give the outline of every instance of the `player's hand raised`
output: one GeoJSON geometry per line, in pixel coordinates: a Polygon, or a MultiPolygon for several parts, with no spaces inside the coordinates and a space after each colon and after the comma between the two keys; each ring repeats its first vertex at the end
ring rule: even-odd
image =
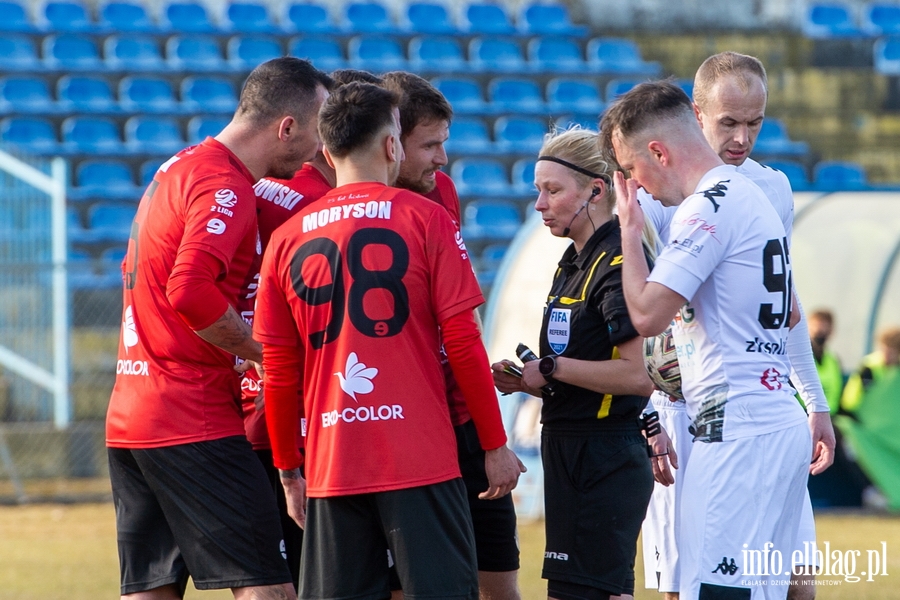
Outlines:
{"type": "Polygon", "coordinates": [[[485,455],[485,468],[489,483],[488,490],[478,495],[479,499],[493,500],[501,498],[511,492],[516,486],[520,475],[528,470],[518,458],[513,451],[504,445],[496,449],[487,451],[485,455]]]}

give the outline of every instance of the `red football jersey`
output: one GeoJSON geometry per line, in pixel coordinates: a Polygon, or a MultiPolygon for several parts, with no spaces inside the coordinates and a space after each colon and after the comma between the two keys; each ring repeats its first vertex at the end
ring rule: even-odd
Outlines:
{"type": "MultiPolygon", "coordinates": [[[[255,184],[259,233],[263,251],[267,248],[270,237],[278,227],[303,208],[324,195],[333,188],[319,170],[309,163],[305,163],[292,180],[263,178],[255,184]]],[[[271,447],[266,429],[265,410],[257,411],[255,401],[261,388],[258,374],[252,369],[241,378],[242,403],[245,422],[245,432],[254,449],[267,449],[271,447]]],[[[258,276],[248,288],[242,291],[239,305],[242,316],[252,327],[258,276]]]]}
{"type": "Polygon", "coordinates": [[[180,152],[161,166],[142,198],[134,220],[124,271],[123,323],[118,355],[117,375],[107,414],[107,444],[114,447],[148,448],[210,440],[243,433],[239,382],[232,355],[199,338],[167,301],[167,283],[179,252],[200,249],[216,257],[225,267],[215,285],[235,308],[240,290],[253,275],[252,264],[259,254],[253,176],[234,154],[211,137],[203,142],[180,152]]]}
{"type": "MultiPolygon", "coordinates": [[[[449,417],[439,353],[439,323],[455,314],[473,309],[484,301],[464,248],[455,243],[457,231],[444,209],[412,192],[369,182],[340,186],[290,220],[273,235],[263,261],[253,334],[261,343],[299,347],[303,358],[304,413],[307,417],[306,462],[309,496],[318,497],[375,492],[432,484],[459,476],[455,438],[449,417]]],[[[294,439],[297,424],[277,421],[269,424],[276,464],[299,464],[300,458],[294,439]]]]}

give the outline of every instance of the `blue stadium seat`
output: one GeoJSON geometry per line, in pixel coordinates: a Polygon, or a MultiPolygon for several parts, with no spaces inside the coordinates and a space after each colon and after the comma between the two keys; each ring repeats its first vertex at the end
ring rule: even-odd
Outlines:
{"type": "MultiPolygon", "coordinates": [[[[67,232],[67,236],[70,243],[91,243],[96,241],[96,236],[84,227],[81,215],[79,209],[72,206],[67,208],[67,218],[66,222],[67,232]]],[[[85,251],[83,254],[74,250],[70,250],[70,256],[78,263],[89,259],[89,255],[85,251]]]]}
{"type": "Polygon", "coordinates": [[[168,29],[178,33],[209,33],[216,30],[209,18],[206,8],[202,4],[195,2],[172,2],[165,6],[163,13],[163,20],[168,29]]]}
{"type": "Polygon", "coordinates": [[[518,209],[512,202],[497,200],[475,200],[466,204],[463,214],[463,225],[462,229],[463,237],[468,240],[508,240],[513,238],[521,226],[521,217],[518,209]]]}
{"type": "Polygon", "coordinates": [[[117,124],[110,119],[95,117],[71,117],[64,120],[61,127],[64,146],[68,152],[75,153],[98,154],[120,154],[123,150],[122,139],[117,124]]]}
{"type": "Polygon", "coordinates": [[[409,55],[410,67],[416,71],[440,71],[461,72],[469,70],[469,65],[465,58],[460,42],[454,37],[438,37],[429,35],[413,38],[409,44],[409,55]]]}
{"type": "Polygon", "coordinates": [[[29,18],[23,5],[16,0],[5,0],[0,2],[0,31],[7,32],[34,32],[36,28],[29,18]]]}
{"type": "Polygon", "coordinates": [[[120,105],[125,111],[140,112],[179,112],[180,108],[171,85],[166,79],[147,77],[125,77],[119,83],[119,99],[120,105]]]}
{"type": "Polygon", "coordinates": [[[388,37],[365,35],[351,37],[348,43],[348,60],[351,67],[376,72],[382,72],[405,69],[407,63],[403,51],[396,40],[388,37]]]}
{"type": "Polygon", "coordinates": [[[136,116],[127,120],[125,124],[125,134],[126,144],[132,151],[151,154],[171,154],[178,151],[187,145],[182,136],[179,125],[176,119],[169,117],[147,116],[136,116]]]}
{"type": "Polygon", "coordinates": [[[43,25],[46,30],[54,32],[66,32],[87,31],[93,29],[94,25],[89,18],[87,9],[83,3],[72,0],[65,1],[49,1],[43,7],[42,13],[43,25]]]}
{"type": "Polygon", "coordinates": [[[605,90],[605,96],[607,104],[619,96],[627,92],[640,83],[647,80],[642,79],[622,78],[616,78],[608,81],[605,90]]]}
{"type": "Polygon", "coordinates": [[[285,26],[292,31],[307,33],[318,33],[323,34],[336,32],[338,28],[333,25],[327,8],[319,4],[306,2],[289,3],[285,8],[285,14],[282,20],[285,26]]]}
{"type": "Polygon", "coordinates": [[[807,143],[800,141],[792,141],[789,137],[786,126],[780,119],[766,118],[763,122],[754,147],[754,152],[758,154],[801,156],[809,154],[809,147],[807,143]]]}
{"type": "Polygon", "coordinates": [[[288,54],[292,56],[309,59],[316,67],[325,71],[331,71],[346,67],[347,62],[341,45],[334,38],[323,36],[301,35],[290,40],[288,54]]]}
{"type": "Polygon", "coordinates": [[[588,27],[573,24],[570,19],[568,9],[564,4],[540,2],[529,4],[524,4],[519,15],[518,24],[520,31],[529,35],[545,35],[549,34],[581,37],[588,33],[588,27]]]}
{"type": "Polygon", "coordinates": [[[224,28],[234,32],[243,33],[274,33],[278,31],[270,16],[266,5],[255,2],[233,2],[228,5],[225,14],[224,28]]]}
{"type": "Polygon", "coordinates": [[[154,71],[163,70],[165,66],[157,40],[153,37],[137,35],[120,36],[115,35],[108,37],[104,43],[104,50],[105,62],[110,69],[127,71],[140,70],[147,70],[154,71]]]}
{"type": "Polygon", "coordinates": [[[348,33],[397,33],[397,27],[392,23],[385,6],[377,2],[350,2],[345,8],[345,28],[348,33]]]}
{"type": "Polygon", "coordinates": [[[875,41],[873,52],[874,56],[874,67],[876,72],[885,75],[900,75],[900,35],[881,38],[875,41]]]}
{"type": "Polygon", "coordinates": [[[119,265],[124,261],[128,250],[124,247],[111,247],[105,249],[101,252],[99,257],[101,261],[107,261],[119,265]]]}
{"type": "Polygon", "coordinates": [[[100,10],[100,20],[98,25],[100,29],[115,32],[151,32],[157,30],[157,26],[149,17],[143,4],[139,2],[130,2],[119,0],[106,3],[100,10]]]}
{"type": "Polygon", "coordinates": [[[507,196],[511,194],[511,189],[504,165],[500,161],[489,159],[475,159],[463,158],[457,160],[452,164],[450,173],[460,196],[507,196]]]}
{"type": "Polygon", "coordinates": [[[71,70],[97,70],[103,67],[97,46],[91,38],[78,34],[63,34],[58,36],[50,35],[45,37],[42,44],[43,50],[43,58],[45,67],[52,69],[71,70]]]}
{"type": "Polygon", "coordinates": [[[56,134],[51,122],[41,118],[9,117],[0,122],[0,141],[12,144],[22,150],[37,153],[49,153],[57,150],[58,144],[56,134]]]}
{"type": "Polygon", "coordinates": [[[536,160],[532,158],[522,158],[513,163],[511,171],[511,177],[513,190],[518,194],[525,196],[532,196],[536,195],[534,180],[534,173],[536,160]]]}
{"type": "Polygon", "coordinates": [[[564,115],[557,118],[554,124],[557,129],[563,131],[577,127],[587,130],[598,132],[599,126],[600,115],[593,114],[573,114],[571,115],[564,115]]]}
{"type": "Polygon", "coordinates": [[[213,37],[199,35],[191,36],[174,36],[168,39],[166,46],[166,53],[167,61],[170,67],[177,70],[206,71],[219,71],[229,69],[218,43],[213,37]]]}
{"type": "Polygon", "coordinates": [[[879,36],[900,34],[900,5],[874,2],[864,8],[863,27],[870,35],[879,36]]]}
{"type": "Polygon", "coordinates": [[[657,62],[650,62],[644,61],[637,46],[632,40],[621,38],[594,38],[588,42],[586,52],[588,61],[594,71],[603,73],[633,75],[658,76],[661,72],[661,65],[657,62]]]}
{"type": "Polygon", "coordinates": [[[252,70],[260,64],[269,60],[283,56],[284,52],[279,42],[270,37],[256,36],[235,36],[228,41],[226,54],[229,62],[235,69],[252,70]]]}
{"type": "Polygon", "coordinates": [[[479,269],[485,271],[496,271],[500,266],[508,248],[508,244],[504,243],[493,243],[484,247],[480,255],[478,263],[479,269]]]}
{"type": "Polygon", "coordinates": [[[864,190],[869,188],[866,175],[862,166],[856,163],[840,161],[822,161],[814,166],[813,188],[818,191],[829,192],[852,190],[864,190]]]}
{"type": "Polygon", "coordinates": [[[466,7],[463,19],[463,29],[471,34],[481,35],[500,34],[512,34],[516,31],[503,7],[497,4],[479,3],[473,3],[466,7]]]}
{"type": "Polygon", "coordinates": [[[807,7],[802,24],[802,31],[807,37],[818,39],[858,37],[862,35],[862,31],[858,28],[853,19],[850,7],[840,3],[827,3],[819,4],[811,3],[807,7]]]}
{"type": "Polygon", "coordinates": [[[130,200],[135,201],[139,200],[141,189],[135,185],[134,178],[130,167],[122,161],[116,160],[87,160],[81,162],[76,169],[75,176],[76,186],[68,191],[69,200],[81,200],[97,198],[130,200]]]}
{"type": "Polygon", "coordinates": [[[547,85],[547,100],[550,111],[554,113],[564,112],[593,113],[598,115],[603,112],[605,107],[600,95],[599,91],[592,81],[576,79],[568,79],[556,78],[549,81],[547,85]]]}
{"type": "Polygon", "coordinates": [[[473,79],[460,77],[440,77],[432,80],[432,84],[441,92],[452,106],[455,112],[460,114],[473,113],[482,113],[489,110],[478,82],[473,79]]]}
{"type": "Polygon", "coordinates": [[[41,66],[34,43],[26,37],[18,35],[14,35],[0,34],[0,54],[3,58],[3,69],[31,71],[40,69],[41,66]]]}
{"type": "Polygon", "coordinates": [[[23,77],[9,77],[0,79],[0,113],[20,112],[39,113],[47,113],[56,111],[56,105],[52,98],[46,81],[42,78],[21,76],[23,77]]]}
{"type": "Polygon", "coordinates": [[[542,92],[537,83],[533,79],[515,78],[495,78],[488,83],[488,96],[496,112],[528,113],[545,113],[547,109],[542,97],[542,92]]]}
{"type": "Polygon", "coordinates": [[[810,190],[811,185],[805,167],[800,163],[793,161],[784,160],[782,161],[766,161],[764,165],[782,172],[786,175],[794,192],[810,190]]]}
{"type": "Polygon", "coordinates": [[[419,34],[451,34],[456,33],[457,29],[451,21],[444,5],[425,2],[413,2],[408,5],[406,13],[406,28],[409,32],[419,34]]]}
{"type": "MultiPolygon", "coordinates": [[[[201,142],[207,137],[213,137],[219,134],[230,121],[230,117],[201,116],[197,116],[190,119],[187,124],[188,144],[196,144],[201,142]]],[[[157,163],[156,167],[160,166],[157,163]]]]}
{"type": "Polygon", "coordinates": [[[452,120],[449,132],[449,138],[445,144],[445,148],[448,153],[464,155],[481,154],[489,154],[493,152],[493,145],[485,123],[482,119],[470,117],[457,117],[452,120]]]}
{"type": "Polygon", "coordinates": [[[558,73],[563,72],[582,73],[588,70],[588,66],[582,55],[581,47],[575,42],[569,39],[552,37],[538,37],[529,41],[527,48],[529,62],[534,70],[558,73]]]}
{"type": "Polygon", "coordinates": [[[508,153],[533,153],[538,151],[542,146],[545,134],[549,131],[546,123],[540,119],[515,116],[505,116],[497,119],[494,125],[494,134],[495,144],[498,150],[508,153]]]}
{"type": "Polygon", "coordinates": [[[526,70],[527,66],[522,50],[518,43],[507,39],[492,37],[478,37],[471,40],[469,44],[469,62],[473,69],[492,72],[513,72],[518,73],[526,70]]]}
{"type": "Polygon", "coordinates": [[[99,202],[91,206],[88,210],[88,222],[89,230],[95,237],[96,241],[125,242],[130,237],[131,227],[136,212],[137,206],[133,204],[106,202],[99,202]]]}
{"type": "Polygon", "coordinates": [[[693,100],[693,93],[694,85],[693,80],[687,79],[679,79],[675,82],[678,87],[680,87],[691,100],[693,100]]]}
{"type": "Polygon", "coordinates": [[[226,112],[231,113],[237,108],[238,97],[230,80],[223,78],[201,77],[187,77],[182,81],[180,90],[181,92],[182,108],[191,112],[206,113],[226,112]]]}
{"type": "Polygon", "coordinates": [[[57,97],[60,108],[69,112],[116,112],[118,108],[109,84],[103,79],[85,76],[77,76],[65,75],[57,82],[57,97]]]}
{"type": "Polygon", "coordinates": [[[139,169],[139,182],[140,186],[146,188],[152,181],[156,173],[164,161],[157,159],[152,159],[142,163],[139,169]]]}

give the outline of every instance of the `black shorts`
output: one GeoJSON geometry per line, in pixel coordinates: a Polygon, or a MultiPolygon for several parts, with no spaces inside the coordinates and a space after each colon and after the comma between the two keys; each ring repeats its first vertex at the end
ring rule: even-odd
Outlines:
{"type": "Polygon", "coordinates": [[[478,498],[479,494],[485,492],[489,486],[488,480],[485,470],[485,452],[481,447],[474,424],[471,420],[466,423],[455,427],[460,468],[465,486],[474,529],[478,571],[498,572],[519,570],[519,549],[517,536],[515,507],[511,493],[497,500],[483,500],[478,498]]]}
{"type": "Polygon", "coordinates": [[[283,539],[274,497],[266,475],[245,437],[237,436],[210,441],[148,449],[108,448],[113,497],[115,505],[122,595],[174,584],[183,592],[190,575],[197,590],[272,585],[289,583],[291,578],[282,548],[283,539]]]}
{"type": "Polygon", "coordinates": [[[654,484],[644,438],[636,427],[619,430],[576,434],[542,433],[542,459],[544,471],[546,546],[542,577],[549,580],[594,588],[613,594],[632,594],[634,590],[634,565],[637,540],[654,484]]]}
{"type": "Polygon", "coordinates": [[[284,537],[284,549],[295,590],[299,585],[299,578],[300,560],[303,536],[303,531],[289,515],[287,509],[285,494],[278,470],[273,463],[272,450],[254,450],[254,451],[264,468],[269,481],[276,498],[281,526],[284,537]]]}
{"type": "Polygon", "coordinates": [[[302,580],[299,596],[300,600],[323,600],[351,598],[358,600],[382,600],[390,598],[389,561],[394,562],[406,599],[433,598],[478,600],[478,584],[473,535],[461,479],[453,479],[442,483],[394,491],[309,499],[305,537],[301,561],[302,580]]]}

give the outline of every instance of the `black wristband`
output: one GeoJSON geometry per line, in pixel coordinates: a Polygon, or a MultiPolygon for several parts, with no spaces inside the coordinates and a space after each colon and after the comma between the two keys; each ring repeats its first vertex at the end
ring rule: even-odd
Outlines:
{"type": "Polygon", "coordinates": [[[661,427],[659,423],[659,415],[657,411],[653,411],[645,414],[642,417],[642,426],[648,439],[661,433],[661,427]]]}

